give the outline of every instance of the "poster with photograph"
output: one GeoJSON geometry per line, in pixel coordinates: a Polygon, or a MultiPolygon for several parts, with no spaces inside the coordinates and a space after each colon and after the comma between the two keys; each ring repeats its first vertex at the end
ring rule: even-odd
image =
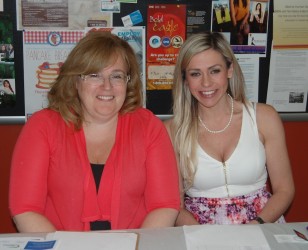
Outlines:
{"type": "Polygon", "coordinates": [[[146,43],[147,51],[147,90],[170,90],[172,87],[174,67],[179,50],[186,37],[186,5],[170,4],[155,4],[148,6],[147,27],[147,45],[146,43]]]}
{"type": "Polygon", "coordinates": [[[84,31],[23,31],[23,40],[24,48],[23,52],[24,64],[24,80],[25,102],[25,115],[27,120],[34,112],[46,107],[47,103],[47,94],[50,88],[50,84],[57,78],[60,68],[71,50],[84,35],[84,31]]]}
{"type": "Polygon", "coordinates": [[[112,26],[112,12],[103,12],[101,1],[95,0],[81,1],[83,0],[68,0],[46,1],[20,0],[16,0],[17,10],[17,29],[20,30],[46,30],[46,29],[50,30],[54,29],[61,30],[82,30],[86,27],[101,26],[108,27],[112,26]]]}
{"type": "Polygon", "coordinates": [[[4,13],[0,13],[0,112],[4,108],[11,108],[15,106],[16,102],[16,94],[15,77],[14,54],[13,31],[13,21],[10,15],[4,13]]]}
{"type": "Polygon", "coordinates": [[[271,54],[270,69],[267,98],[266,103],[271,105],[279,112],[305,112],[307,106],[308,80],[308,50],[302,49],[293,49],[288,50],[284,49],[277,49],[279,50],[272,49],[271,54]]]}
{"type": "Polygon", "coordinates": [[[218,32],[222,32],[230,43],[235,54],[257,54],[261,57],[266,57],[267,41],[267,36],[269,9],[269,0],[262,0],[254,1],[256,0],[246,1],[242,0],[236,1],[232,1],[234,6],[230,6],[231,2],[226,0],[212,0],[212,31],[218,32]]]}

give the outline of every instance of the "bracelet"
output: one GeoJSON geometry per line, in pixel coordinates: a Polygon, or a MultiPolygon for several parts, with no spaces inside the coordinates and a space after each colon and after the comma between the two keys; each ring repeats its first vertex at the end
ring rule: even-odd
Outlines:
{"type": "Polygon", "coordinates": [[[255,220],[260,224],[264,224],[265,223],[263,219],[262,218],[257,216],[254,220],[255,220]]]}

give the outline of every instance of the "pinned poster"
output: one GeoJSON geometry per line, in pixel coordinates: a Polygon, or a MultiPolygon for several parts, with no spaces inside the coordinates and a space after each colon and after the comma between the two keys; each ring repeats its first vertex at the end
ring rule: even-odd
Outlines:
{"type": "Polygon", "coordinates": [[[179,50],[183,43],[186,37],[186,5],[170,4],[156,4],[148,6],[147,35],[147,90],[167,90],[172,88],[173,74],[174,69],[179,50]]]}
{"type": "Polygon", "coordinates": [[[71,50],[84,35],[84,31],[24,31],[23,36],[24,49],[23,53],[24,61],[24,74],[25,108],[26,119],[30,117],[34,112],[46,107],[47,105],[47,95],[50,89],[52,83],[58,76],[60,68],[66,59],[71,50]]]}
{"type": "Polygon", "coordinates": [[[13,18],[8,14],[0,12],[0,116],[3,110],[10,110],[15,107],[16,103],[16,92],[15,73],[14,52],[13,29],[13,18]]]}
{"type": "Polygon", "coordinates": [[[143,19],[140,11],[138,10],[136,11],[135,11],[131,13],[130,14],[123,17],[122,18],[123,25],[126,27],[134,26],[141,23],[142,21],[143,23],[143,19]]]}

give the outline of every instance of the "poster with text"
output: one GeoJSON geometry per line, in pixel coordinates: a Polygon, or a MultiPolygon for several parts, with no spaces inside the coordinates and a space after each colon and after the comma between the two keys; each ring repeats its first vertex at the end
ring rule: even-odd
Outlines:
{"type": "Polygon", "coordinates": [[[24,75],[25,106],[25,115],[27,120],[34,112],[46,107],[47,105],[47,95],[52,83],[58,76],[60,68],[71,50],[84,35],[84,31],[23,31],[24,75]]]}
{"type": "Polygon", "coordinates": [[[156,4],[148,6],[147,25],[147,70],[147,90],[167,90],[172,88],[173,73],[176,60],[180,48],[186,37],[186,5],[170,4],[156,4]]]}
{"type": "Polygon", "coordinates": [[[61,30],[82,30],[86,27],[102,26],[107,27],[112,26],[112,12],[103,12],[102,10],[101,1],[97,0],[89,0],[85,1],[81,0],[56,0],[44,1],[22,0],[16,0],[17,12],[17,29],[20,30],[26,29],[39,30],[50,30],[54,29],[61,30]]]}
{"type": "Polygon", "coordinates": [[[211,5],[209,4],[205,4],[201,2],[202,3],[196,3],[187,5],[187,15],[186,28],[187,26],[186,34],[186,38],[187,38],[192,34],[198,33],[199,32],[210,31],[211,29],[211,15],[212,17],[211,9],[211,5]]]}

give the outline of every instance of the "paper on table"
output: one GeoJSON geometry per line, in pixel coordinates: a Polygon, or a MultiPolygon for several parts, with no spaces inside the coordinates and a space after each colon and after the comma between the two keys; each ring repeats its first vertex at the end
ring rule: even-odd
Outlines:
{"type": "Polygon", "coordinates": [[[302,239],[296,235],[274,235],[275,238],[278,243],[299,243],[308,244],[308,241],[306,241],[303,239],[302,239]]]}
{"type": "Polygon", "coordinates": [[[137,248],[137,244],[138,234],[134,233],[120,232],[68,232],[59,231],[47,235],[46,239],[54,239],[58,241],[58,245],[57,250],[83,250],[87,249],[96,250],[108,249],[127,250],[134,250],[137,248]]]}
{"type": "Polygon", "coordinates": [[[184,226],[184,232],[187,250],[207,249],[216,250],[236,250],[238,249],[243,250],[247,249],[252,250],[271,250],[264,235],[262,231],[258,226],[248,225],[199,225],[197,226],[184,226]]]}
{"type": "Polygon", "coordinates": [[[25,246],[28,241],[42,241],[45,239],[41,237],[1,237],[0,240],[0,249],[3,250],[12,250],[12,249],[16,250],[20,250],[24,249],[25,246]]]}

